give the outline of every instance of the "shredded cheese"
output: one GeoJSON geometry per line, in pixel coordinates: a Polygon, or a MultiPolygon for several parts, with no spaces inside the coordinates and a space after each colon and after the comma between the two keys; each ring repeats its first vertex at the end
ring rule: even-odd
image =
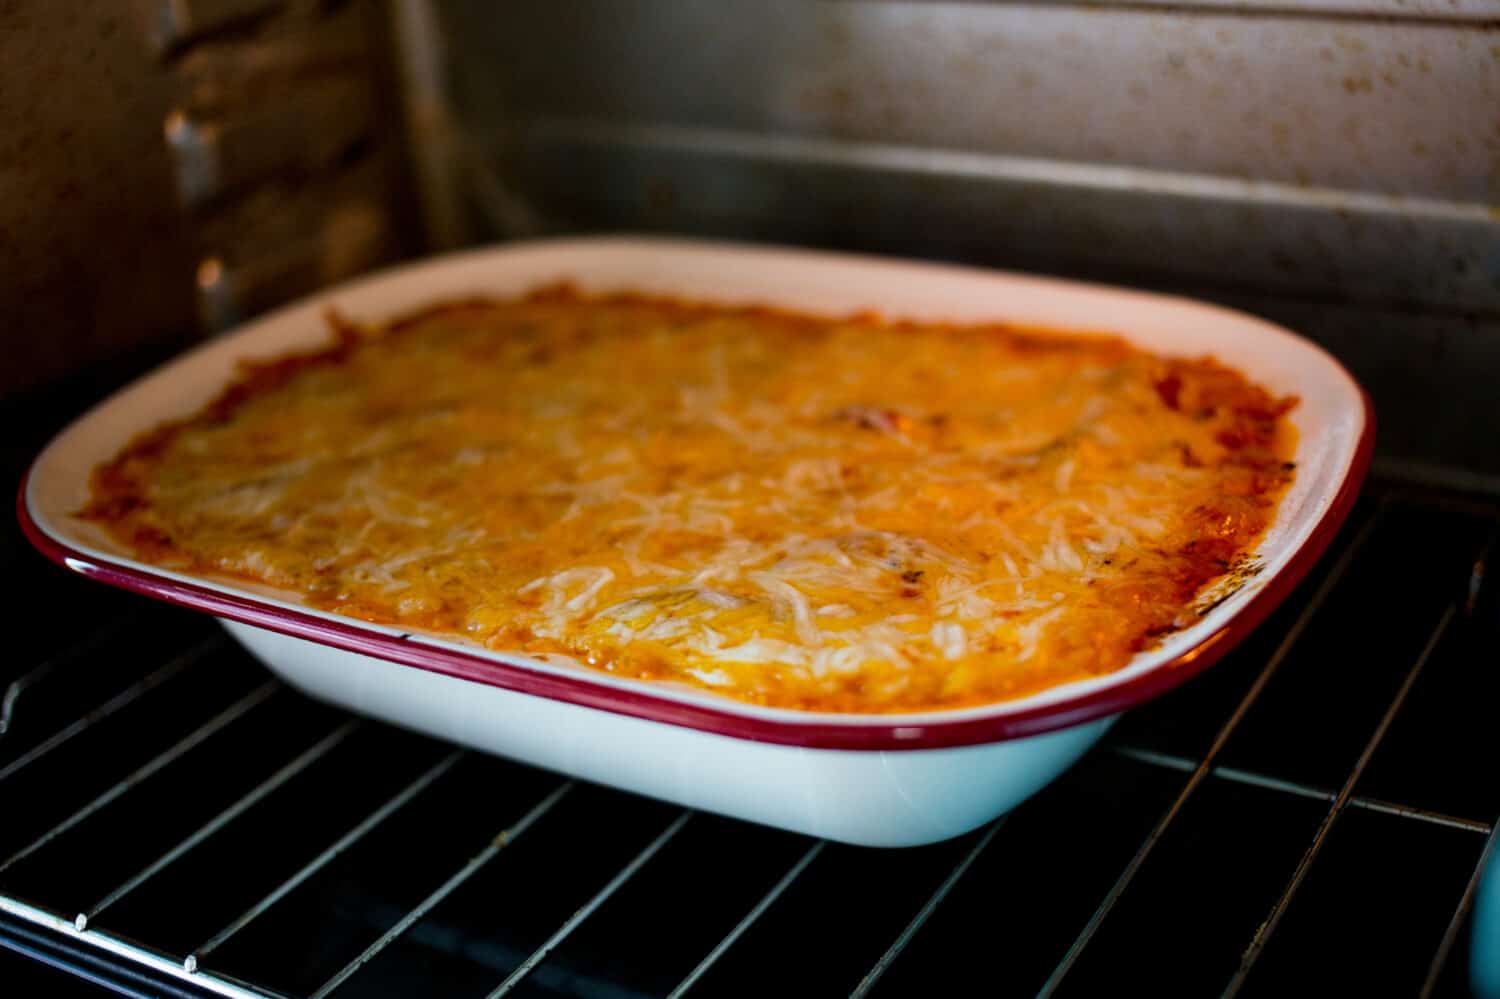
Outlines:
{"type": "Polygon", "coordinates": [[[1158,358],[1110,337],[1053,335],[1004,327],[825,318],[619,295],[590,298],[560,287],[512,301],[447,305],[374,329],[338,328],[339,341],[325,351],[255,364],[203,413],[144,435],[95,472],[89,516],[142,556],[168,566],[278,586],[337,613],[467,638],[496,649],[560,655],[621,675],[694,685],[742,700],[807,709],[877,712],[948,707],[1003,700],[1119,668],[1160,636],[1195,619],[1200,590],[1242,569],[1291,477],[1289,400],[1278,399],[1214,361],[1158,358]]]}

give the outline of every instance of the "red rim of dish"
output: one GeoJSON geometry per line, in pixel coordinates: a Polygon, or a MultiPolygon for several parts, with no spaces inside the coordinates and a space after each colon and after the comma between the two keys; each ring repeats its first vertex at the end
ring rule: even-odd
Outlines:
{"type": "Polygon", "coordinates": [[[26,500],[30,469],[21,482],[17,504],[19,521],[28,540],[49,559],[90,579],[214,615],[398,664],[530,695],[733,738],[809,748],[871,751],[950,748],[1005,741],[1049,732],[1121,712],[1171,690],[1215,663],[1256,627],[1288,596],[1326,549],[1352,509],[1370,463],[1374,437],[1374,413],[1368,394],[1359,389],[1365,424],[1350,465],[1330,505],[1291,559],[1239,612],[1189,650],[1125,682],[1057,702],[1016,710],[999,701],[993,715],[945,720],[903,721],[872,715],[857,723],[758,718],[733,709],[674,700],[643,684],[636,690],[597,683],[585,675],[558,675],[485,658],[458,648],[420,644],[374,630],[356,619],[330,619],[268,603],[249,594],[232,593],[173,579],[80,551],[51,536],[33,519],[26,500]]]}

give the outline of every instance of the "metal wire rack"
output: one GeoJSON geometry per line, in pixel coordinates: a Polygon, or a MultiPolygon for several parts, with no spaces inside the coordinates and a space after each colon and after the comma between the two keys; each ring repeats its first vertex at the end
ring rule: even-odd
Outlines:
{"type": "Polygon", "coordinates": [[[1485,727],[1499,686],[1500,602],[1486,571],[1500,536],[1500,504],[1386,482],[1371,488],[1321,566],[1252,638],[1202,678],[1122,719],[1102,745],[1054,785],[1007,817],[954,842],[905,851],[858,850],[700,814],[468,753],[314,703],[270,679],[207,620],[71,579],[7,540],[6,575],[28,580],[16,620],[27,625],[0,680],[0,946],[134,994],[304,997],[404,994],[559,996],[762,995],[795,979],[798,995],[900,996],[990,989],[1066,997],[1134,984],[1173,994],[1272,995],[1322,985],[1430,995],[1464,992],[1469,911],[1483,858],[1494,849],[1500,788],[1481,764],[1493,755],[1485,727]]]}

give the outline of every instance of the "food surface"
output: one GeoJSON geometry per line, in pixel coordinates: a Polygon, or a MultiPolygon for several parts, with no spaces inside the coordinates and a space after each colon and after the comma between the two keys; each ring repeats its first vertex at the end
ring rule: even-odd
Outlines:
{"type": "Polygon", "coordinates": [[[139,558],[168,568],[280,587],[319,609],[519,652],[564,654],[611,674],[689,685],[748,702],[801,709],[875,713],[946,708],[1005,700],[1120,668],[1164,635],[1193,623],[1224,584],[1254,569],[1250,554],[1292,477],[1291,399],[1277,398],[1214,360],[1155,357],[1118,339],[979,325],[824,317],[624,295],[592,297],[558,286],[513,301],[452,303],[370,329],[334,320],[336,342],[319,352],[247,364],[238,380],[197,416],[147,432],[93,474],[93,500],[83,512],[139,558]]]}

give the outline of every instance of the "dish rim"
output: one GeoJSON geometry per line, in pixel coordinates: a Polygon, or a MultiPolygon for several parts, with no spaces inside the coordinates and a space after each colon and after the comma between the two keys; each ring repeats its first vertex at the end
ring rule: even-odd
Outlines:
{"type": "MultiPolygon", "coordinates": [[[[558,671],[544,663],[507,661],[479,648],[292,605],[224,584],[199,581],[120,556],[91,551],[53,533],[30,509],[30,485],[35,469],[69,431],[87,421],[97,409],[82,414],[40,452],[21,480],[17,501],[18,518],[26,538],[47,558],[88,578],[182,606],[409,667],[552,700],[737,739],[816,749],[876,751],[954,748],[1030,737],[1118,713],[1169,691],[1212,665],[1259,625],[1287,597],[1325,551],[1353,507],[1373,452],[1375,414],[1368,394],[1337,360],[1302,336],[1248,314],[1189,299],[1097,284],[973,267],[933,264],[923,261],[724,242],[611,236],[509,243],[423,259],[315,293],[243,326],[247,331],[328,296],[359,290],[408,271],[516,249],[620,244],[685,249],[704,248],[858,263],[892,264],[1134,296],[1210,309],[1271,327],[1315,349],[1357,392],[1362,426],[1338,488],[1299,546],[1223,623],[1174,656],[1100,687],[1058,696],[1056,687],[1020,698],[983,705],[899,715],[774,711],[714,694],[690,692],[573,669],[558,671]],[[1050,693],[1053,700],[1027,704],[1050,693]]],[[[176,358],[111,394],[104,402],[122,397],[182,358],[176,358]]]]}

